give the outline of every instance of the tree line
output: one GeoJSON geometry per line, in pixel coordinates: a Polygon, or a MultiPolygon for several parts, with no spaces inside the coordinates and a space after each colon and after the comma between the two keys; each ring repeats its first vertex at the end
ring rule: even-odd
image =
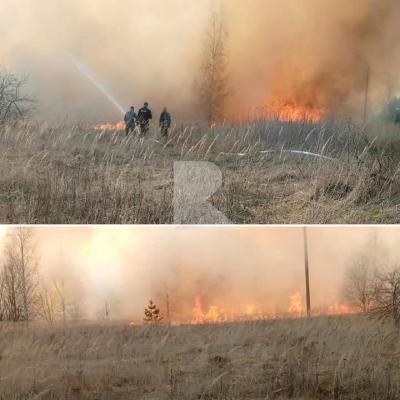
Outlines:
{"type": "MultiPolygon", "coordinates": [[[[0,322],[26,322],[36,320],[46,321],[47,323],[77,321],[83,318],[81,306],[82,298],[75,293],[76,289],[70,281],[61,277],[44,277],[39,268],[39,256],[37,252],[37,243],[33,232],[30,228],[22,227],[9,229],[4,243],[0,267],[0,322]]],[[[151,300],[145,309],[143,323],[159,323],[164,319],[159,307],[151,300]]],[[[106,320],[111,318],[111,305],[106,301],[104,310],[98,311],[97,318],[106,320]]],[[[166,313],[168,320],[169,316],[168,306],[166,313]]],[[[62,263],[61,258],[57,263],[62,263]]]]}
{"type": "MultiPolygon", "coordinates": [[[[45,279],[39,275],[37,244],[32,229],[24,227],[19,227],[10,229],[4,242],[0,267],[0,321],[20,322],[40,319],[52,323],[56,321],[78,320],[82,318],[81,306],[81,299],[74,294],[75,289],[71,287],[71,283],[60,277],[45,279]]],[[[344,282],[343,291],[346,302],[362,314],[383,319],[391,319],[396,326],[400,326],[400,264],[383,263],[384,258],[375,252],[372,256],[361,256],[348,268],[344,282]]],[[[149,323],[170,322],[171,315],[169,295],[167,290],[161,297],[165,303],[163,312],[151,299],[144,311],[144,322],[149,323]]],[[[105,310],[106,318],[110,315],[110,307],[107,302],[105,310]]]]}
{"type": "Polygon", "coordinates": [[[58,278],[47,280],[40,276],[38,264],[37,244],[32,229],[24,227],[18,227],[9,231],[6,237],[2,254],[2,262],[0,266],[0,321],[19,322],[41,319],[50,323],[60,320],[65,322],[69,319],[74,320],[81,318],[81,312],[78,300],[68,294],[69,289],[64,279],[58,278]]]}

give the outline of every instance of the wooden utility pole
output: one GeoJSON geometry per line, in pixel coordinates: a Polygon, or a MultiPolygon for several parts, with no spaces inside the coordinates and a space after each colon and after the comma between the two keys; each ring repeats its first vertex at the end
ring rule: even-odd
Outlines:
{"type": "Polygon", "coordinates": [[[306,294],[306,299],[307,313],[307,317],[310,318],[311,316],[311,298],[310,294],[309,273],[309,264],[308,251],[308,247],[307,228],[305,227],[303,228],[304,238],[304,252],[305,268],[305,272],[306,294]]]}

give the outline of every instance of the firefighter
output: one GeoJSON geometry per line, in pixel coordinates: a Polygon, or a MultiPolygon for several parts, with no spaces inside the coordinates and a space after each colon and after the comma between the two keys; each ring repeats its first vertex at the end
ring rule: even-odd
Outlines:
{"type": "Polygon", "coordinates": [[[144,136],[148,133],[150,120],[152,119],[152,113],[150,109],[148,108],[148,104],[149,103],[145,102],[143,107],[139,110],[138,115],[138,120],[140,127],[141,131],[141,135],[144,136]]]}
{"type": "Polygon", "coordinates": [[[135,110],[133,106],[131,106],[130,110],[126,113],[124,119],[126,127],[125,131],[127,136],[130,134],[128,133],[134,132],[136,124],[137,118],[137,114],[136,116],[135,110]]]}
{"type": "Polygon", "coordinates": [[[160,130],[161,137],[166,141],[168,138],[168,132],[171,126],[171,114],[168,112],[167,107],[164,107],[162,113],[161,113],[159,122],[160,130]]]}

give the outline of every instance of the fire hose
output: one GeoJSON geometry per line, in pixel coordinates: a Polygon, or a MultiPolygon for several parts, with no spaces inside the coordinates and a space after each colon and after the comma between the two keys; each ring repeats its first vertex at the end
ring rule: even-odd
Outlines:
{"type": "MultiPolygon", "coordinates": [[[[259,152],[261,153],[259,154],[264,154],[283,153],[298,154],[327,160],[332,161],[337,161],[338,159],[307,151],[293,150],[264,150],[259,152]]],[[[243,157],[247,155],[246,153],[236,153],[237,156],[243,157]]]]}

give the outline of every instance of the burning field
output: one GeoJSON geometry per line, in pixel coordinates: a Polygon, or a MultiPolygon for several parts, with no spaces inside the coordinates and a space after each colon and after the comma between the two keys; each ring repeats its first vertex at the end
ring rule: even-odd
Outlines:
{"type": "MultiPolygon", "coordinates": [[[[209,228],[201,230],[195,228],[179,229],[172,227],[147,228],[142,227],[44,228],[6,228],[0,239],[1,250],[7,266],[9,253],[19,243],[24,253],[29,252],[29,270],[32,281],[23,284],[33,288],[31,294],[31,313],[34,320],[49,322],[94,320],[123,321],[126,325],[139,326],[149,324],[174,326],[218,324],[297,319],[309,317],[357,315],[366,311],[358,301],[345,295],[344,287],[347,280],[347,269],[361,259],[365,266],[377,257],[382,257],[381,264],[395,265],[398,259],[395,245],[398,235],[398,229],[385,229],[378,233],[366,228],[342,229],[340,240],[336,238],[337,232],[328,228],[311,228],[306,232],[299,228],[209,228]],[[312,277],[305,282],[304,265],[307,258],[312,277]],[[312,299],[309,313],[307,295],[306,286],[311,287],[312,299]]],[[[0,288],[0,321],[18,321],[22,314],[7,299],[15,297],[6,280],[15,269],[6,266],[0,269],[0,281],[5,283],[0,288]]]]}
{"type": "MultiPolygon", "coordinates": [[[[307,316],[307,312],[303,296],[298,292],[289,297],[287,309],[275,309],[264,305],[253,303],[243,303],[243,300],[235,305],[230,305],[228,300],[222,298],[218,300],[218,295],[215,303],[204,301],[203,296],[197,294],[194,298],[192,308],[189,307],[176,309],[176,303],[174,313],[170,309],[171,305],[166,306],[165,299],[161,298],[161,316],[160,323],[166,323],[173,326],[190,325],[200,325],[221,324],[243,322],[268,321],[277,320],[303,318],[307,316]]],[[[315,317],[322,315],[329,316],[359,315],[359,309],[350,305],[337,303],[321,308],[315,307],[311,315],[315,317]]],[[[143,320],[139,319],[130,322],[130,326],[138,326],[143,325],[143,320]]]]}
{"type": "Polygon", "coordinates": [[[233,399],[376,399],[378,393],[391,400],[399,399],[400,380],[399,359],[399,292],[400,277],[398,241],[400,230],[396,227],[281,228],[275,227],[184,228],[168,227],[65,227],[6,227],[0,233],[0,247],[3,264],[0,270],[0,399],[89,399],[233,399]],[[309,316],[307,294],[311,300],[309,316]]]}

